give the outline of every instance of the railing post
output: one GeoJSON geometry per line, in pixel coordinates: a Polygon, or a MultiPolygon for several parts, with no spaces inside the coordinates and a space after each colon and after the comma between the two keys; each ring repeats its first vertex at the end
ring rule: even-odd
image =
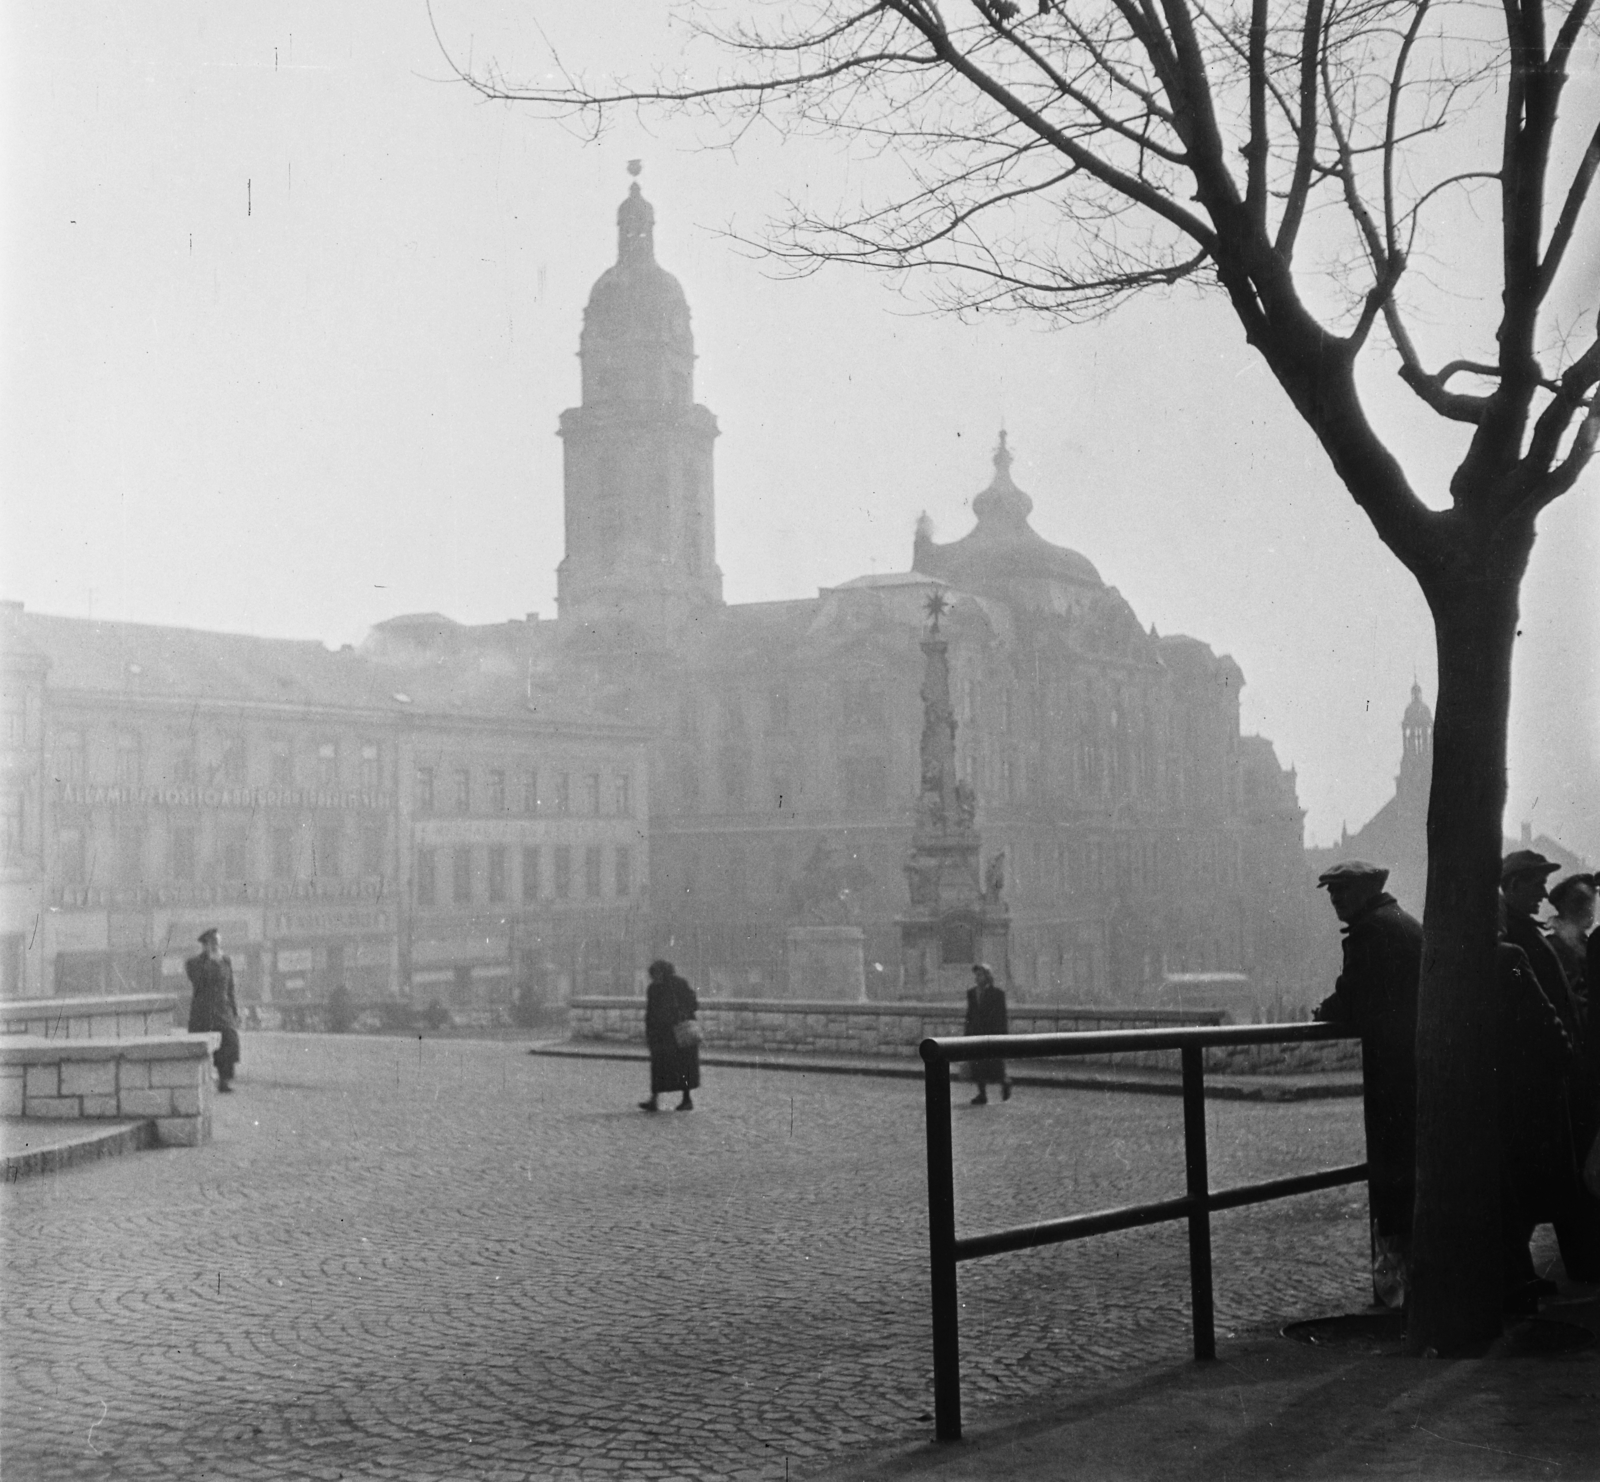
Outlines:
{"type": "Polygon", "coordinates": [[[1202,1047],[1185,1045],[1181,1050],[1187,1194],[1195,1204],[1188,1220],[1194,1345],[1196,1360],[1215,1359],[1215,1345],[1210,1226],[1208,1166],[1206,1141],[1203,1053],[1202,1047]]]}
{"type": "Polygon", "coordinates": [[[960,1369],[951,1118],[950,1063],[924,1041],[926,1130],[936,1438],[944,1442],[961,1439],[960,1369]]]}

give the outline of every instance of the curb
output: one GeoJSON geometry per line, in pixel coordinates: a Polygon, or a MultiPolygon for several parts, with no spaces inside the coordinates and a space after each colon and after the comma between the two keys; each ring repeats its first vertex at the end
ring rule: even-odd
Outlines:
{"type": "Polygon", "coordinates": [[[73,1166],[156,1147],[156,1130],[152,1119],[131,1122],[122,1122],[44,1147],[16,1153],[6,1152],[3,1158],[3,1181],[8,1184],[27,1177],[57,1172],[73,1166]]]}
{"type": "MultiPolygon", "coordinates": [[[[924,1072],[920,1064],[856,1062],[701,1051],[700,1062],[707,1066],[886,1078],[922,1081],[924,1072]]],[[[1284,1078],[1263,1076],[1249,1082],[1239,1077],[1223,1080],[1207,1077],[1207,1099],[1274,1103],[1358,1097],[1363,1093],[1359,1075],[1347,1080],[1308,1084],[1284,1078]]],[[[1181,1078],[1130,1074],[1071,1072],[1049,1075],[1024,1072],[1010,1077],[1017,1086],[1092,1090],[1181,1097],[1181,1078]]],[[[639,1062],[648,1060],[648,1051],[620,1046],[591,1048],[570,1042],[554,1041],[531,1046],[526,1053],[538,1057],[639,1062]]]]}

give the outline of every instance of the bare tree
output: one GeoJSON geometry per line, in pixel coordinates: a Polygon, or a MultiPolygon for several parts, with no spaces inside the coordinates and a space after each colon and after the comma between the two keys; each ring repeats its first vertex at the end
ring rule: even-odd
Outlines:
{"type": "Polygon", "coordinates": [[[1496,910],[1512,657],[1520,587],[1541,509],[1574,486],[1600,436],[1597,286],[1560,282],[1600,156],[1593,116],[1568,140],[1556,124],[1574,48],[1594,44],[1590,0],[1504,0],[1500,8],[1441,0],[1028,0],[811,0],[811,4],[749,5],[749,19],[698,28],[717,43],[717,72],[597,87],[558,69],[560,85],[520,87],[494,69],[456,69],[477,91],[601,127],[614,108],[691,110],[738,132],[757,123],[842,133],[896,156],[908,185],[866,205],[827,214],[797,205],[765,245],[801,270],[836,260],[896,271],[936,269],[944,302],[1077,316],[1101,312],[1131,293],[1186,282],[1220,292],[1379,536],[1416,578],[1434,617],[1439,671],[1419,1043],[1419,1171],[1410,1341],[1415,1351],[1456,1352],[1501,1330],[1501,1282],[1494,1084],[1496,910]],[[1412,327],[1429,215],[1461,191],[1498,206],[1498,241],[1451,240],[1499,301],[1477,344],[1435,365],[1424,359],[1412,327]],[[1449,486],[1426,501],[1371,421],[1358,390],[1358,361],[1386,354],[1423,408],[1462,429],[1463,450],[1449,486]]]}

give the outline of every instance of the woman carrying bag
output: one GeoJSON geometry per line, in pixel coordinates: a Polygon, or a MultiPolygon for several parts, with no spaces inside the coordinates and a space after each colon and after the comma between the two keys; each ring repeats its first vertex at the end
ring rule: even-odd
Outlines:
{"type": "Polygon", "coordinates": [[[645,1032],[650,1055],[651,1080],[649,1098],[639,1104],[648,1113],[658,1112],[658,1095],[679,1090],[683,1096],[675,1110],[693,1110],[692,1091],[700,1086],[699,1061],[700,1027],[697,1020],[698,999],[687,981],[676,975],[672,963],[658,959],[650,964],[645,1013],[645,1032]]]}

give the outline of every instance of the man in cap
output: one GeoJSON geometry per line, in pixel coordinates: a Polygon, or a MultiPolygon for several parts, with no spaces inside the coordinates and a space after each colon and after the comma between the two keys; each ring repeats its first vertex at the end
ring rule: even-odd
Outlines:
{"type": "Polygon", "coordinates": [[[201,952],[186,961],[185,970],[193,989],[188,1024],[189,1033],[220,1033],[220,1043],[213,1055],[220,1092],[232,1092],[231,1082],[240,1056],[239,1017],[231,960],[221,952],[218,929],[211,927],[200,933],[201,952]]]}
{"type": "Polygon", "coordinates": [[[1336,864],[1318,878],[1343,926],[1343,968],[1332,994],[1315,1010],[1314,1018],[1348,1028],[1361,1036],[1363,1051],[1363,1099],[1368,1158],[1374,1294],[1378,1301],[1393,1308],[1404,1305],[1408,1289],[1408,1265],[1415,1191],[1416,1092],[1416,1026],[1423,929],[1384,889],[1389,870],[1360,860],[1336,864]]]}
{"type": "Polygon", "coordinates": [[[1546,882],[1560,867],[1532,849],[1519,849],[1505,856],[1502,863],[1501,884],[1505,940],[1522,949],[1544,994],[1560,1016],[1573,1045],[1581,1044],[1581,1011],[1559,959],[1535,918],[1540,905],[1547,899],[1546,882]]]}
{"type": "Polygon", "coordinates": [[[1547,899],[1546,882],[1560,867],[1533,849],[1519,849],[1505,856],[1502,864],[1501,887],[1505,941],[1522,950],[1541,992],[1561,1021],[1573,1053],[1564,1078],[1565,1124],[1554,1133],[1557,1148],[1542,1198],[1531,1212],[1534,1218],[1552,1223],[1568,1276],[1579,1281],[1600,1280],[1600,1202],[1584,1187],[1581,1171],[1586,1153],[1598,1127],[1594,1045],[1590,1042],[1598,1027],[1586,1020],[1585,1003],[1574,990],[1555,950],[1534,917],[1539,905],[1547,899]]]}

